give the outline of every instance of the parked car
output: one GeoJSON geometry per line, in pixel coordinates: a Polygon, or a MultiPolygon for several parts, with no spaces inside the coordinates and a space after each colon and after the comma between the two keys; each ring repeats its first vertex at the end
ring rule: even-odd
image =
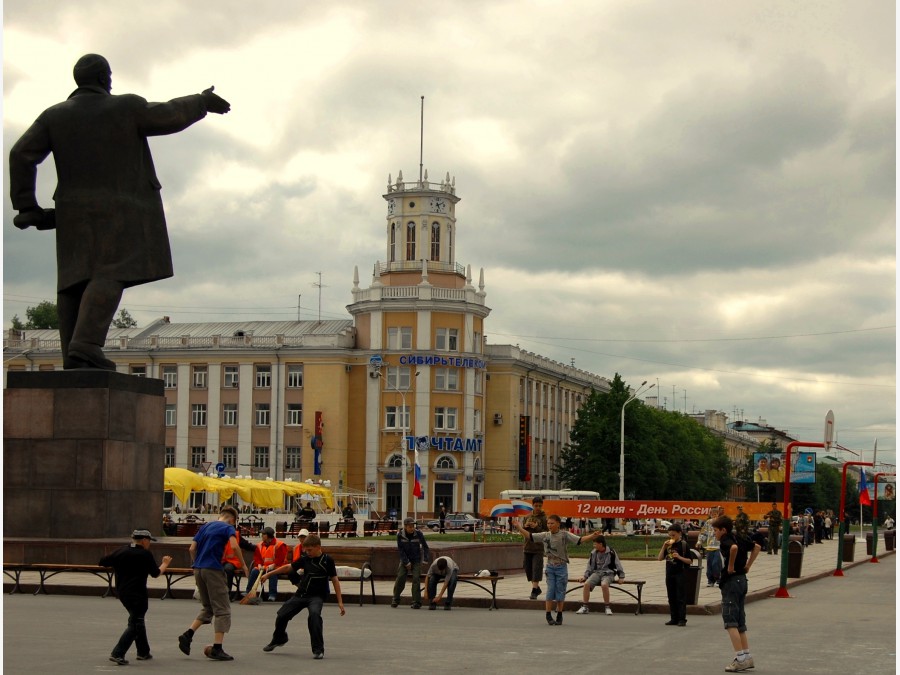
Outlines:
{"type": "MultiPolygon", "coordinates": [[[[471,532],[482,527],[482,520],[465,513],[451,513],[446,516],[445,521],[445,530],[462,530],[471,532]]],[[[439,519],[427,520],[427,526],[433,531],[440,531],[440,523],[439,519]]]]}

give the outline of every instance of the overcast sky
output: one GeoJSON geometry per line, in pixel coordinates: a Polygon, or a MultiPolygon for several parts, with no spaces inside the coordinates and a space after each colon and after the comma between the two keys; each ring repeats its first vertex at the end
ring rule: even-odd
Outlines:
{"type": "MultiPolygon", "coordinates": [[[[164,314],[178,321],[316,319],[321,271],[321,317],[347,319],[354,266],[367,287],[374,262],[386,259],[384,194],[388,176],[418,177],[421,96],[425,96],[424,163],[431,180],[454,176],[459,197],[457,262],[484,272],[490,316],[485,329],[490,343],[511,344],[610,378],[618,371],[630,385],[656,382],[668,410],[718,409],[754,422],[760,418],[802,440],[822,441],[825,413],[834,409],[838,442],[870,457],[877,437],[880,460],[895,461],[896,305],[895,7],[893,2],[691,1],[429,1],[121,0],[4,0],[4,144],[7,150],[41,111],[72,92],[71,65],[87,51],[105,54],[113,69],[113,91],[162,101],[211,86],[232,103],[232,113],[207,118],[181,134],[150,140],[166,206],[176,277],[127,291],[122,304],[143,325],[164,314]]],[[[7,196],[4,200],[4,325],[40,300],[56,298],[53,234],[15,229],[7,196]]],[[[40,202],[50,207],[55,175],[50,160],[39,168],[40,202]]]]}

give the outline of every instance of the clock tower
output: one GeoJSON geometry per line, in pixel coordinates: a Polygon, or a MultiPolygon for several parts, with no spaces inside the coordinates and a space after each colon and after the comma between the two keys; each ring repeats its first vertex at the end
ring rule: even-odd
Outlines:
{"type": "Polygon", "coordinates": [[[384,198],[387,204],[385,259],[375,263],[370,288],[360,288],[358,268],[354,273],[353,302],[347,307],[357,327],[357,347],[369,355],[364,389],[365,421],[357,430],[359,445],[365,445],[365,465],[347,469],[360,475],[349,483],[364,484],[376,494],[383,510],[397,513],[400,518],[419,513],[436,513],[441,503],[448,512],[475,510],[484,474],[484,320],[491,311],[485,304],[484,275],[481,270],[477,290],[473,283],[470,269],[456,262],[456,209],[460,199],[449,173],[438,183],[429,182],[427,172],[417,181],[405,182],[401,171],[395,181],[389,176],[384,198]],[[415,491],[414,446],[418,453],[420,495],[415,491]]]}

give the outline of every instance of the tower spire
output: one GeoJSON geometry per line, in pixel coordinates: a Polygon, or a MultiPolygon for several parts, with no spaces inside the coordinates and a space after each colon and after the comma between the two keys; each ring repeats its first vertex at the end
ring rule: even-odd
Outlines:
{"type": "Polygon", "coordinates": [[[419,182],[421,185],[423,178],[423,150],[424,128],[424,95],[421,96],[420,111],[420,161],[419,182]]]}

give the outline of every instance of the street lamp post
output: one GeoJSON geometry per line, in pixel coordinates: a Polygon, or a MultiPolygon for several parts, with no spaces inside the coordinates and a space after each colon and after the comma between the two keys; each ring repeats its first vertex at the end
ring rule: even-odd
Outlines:
{"type": "Polygon", "coordinates": [[[624,428],[625,414],[625,407],[637,398],[640,394],[645,393],[654,387],[655,383],[644,389],[642,389],[647,383],[646,379],[638,388],[625,402],[622,406],[621,411],[620,442],[619,490],[619,500],[624,501],[625,497],[624,484],[625,462],[625,432],[624,428]]]}

